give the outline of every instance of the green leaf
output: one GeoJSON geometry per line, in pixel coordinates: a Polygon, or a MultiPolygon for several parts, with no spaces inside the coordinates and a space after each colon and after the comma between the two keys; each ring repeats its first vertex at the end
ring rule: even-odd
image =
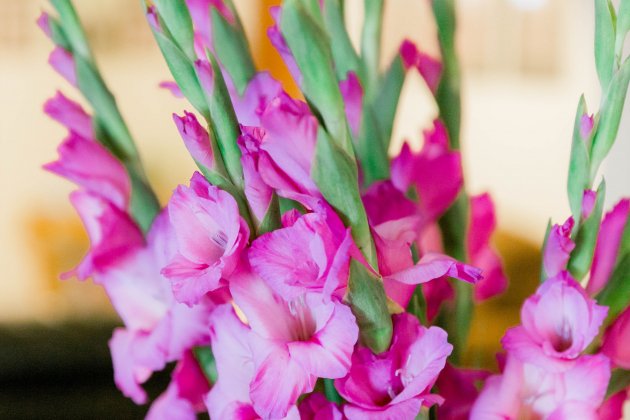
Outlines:
{"type": "Polygon", "coordinates": [[[615,39],[615,23],[614,10],[609,0],[595,0],[595,55],[596,67],[601,86],[604,91],[608,88],[613,74],[615,39]]]}
{"type": "Polygon", "coordinates": [[[205,98],[209,107],[210,123],[216,136],[217,143],[219,148],[228,173],[236,186],[241,189],[243,188],[243,175],[241,161],[241,153],[237,143],[237,140],[240,135],[240,129],[227,88],[220,69],[214,56],[207,51],[208,58],[212,65],[213,91],[209,92],[204,91],[205,98]]]}
{"type": "Polygon", "coordinates": [[[218,59],[226,69],[239,93],[242,94],[250,80],[252,79],[256,71],[245,34],[237,27],[232,26],[214,7],[211,8],[213,39],[215,51],[218,59]]]}
{"type": "Polygon", "coordinates": [[[373,105],[374,112],[373,114],[376,120],[382,140],[384,150],[388,150],[390,145],[394,122],[397,108],[406,73],[400,56],[397,54],[393,60],[385,74],[377,92],[373,105]]]}
{"type": "Polygon", "coordinates": [[[78,18],[78,16],[70,0],[50,0],[52,4],[58,12],[64,33],[68,42],[71,47],[71,51],[75,56],[80,55],[84,60],[93,61],[91,52],[83,29],[78,18]]]}
{"type": "Polygon", "coordinates": [[[376,354],[382,353],[389,348],[392,336],[392,320],[387,308],[387,303],[382,280],[369,271],[360,263],[355,260],[351,260],[347,294],[346,299],[355,317],[360,330],[360,341],[367,346],[376,354]]]}
{"type": "Polygon", "coordinates": [[[377,121],[371,108],[364,100],[360,129],[356,145],[356,152],[361,163],[361,167],[363,171],[363,177],[364,185],[369,186],[375,181],[388,179],[390,174],[389,159],[388,155],[383,143],[377,121]]]}
{"type": "Polygon", "coordinates": [[[118,108],[114,97],[106,86],[101,76],[91,63],[81,56],[74,56],[78,86],[92,107],[96,116],[101,123],[103,128],[108,134],[115,148],[115,154],[124,161],[128,161],[137,157],[137,152],[133,141],[126,125],[118,108]]]}
{"type": "Polygon", "coordinates": [[[210,384],[215,384],[218,378],[218,373],[216,365],[216,361],[213,355],[212,350],[210,346],[198,346],[193,348],[193,352],[195,357],[203,371],[206,378],[210,384]]]}
{"type": "Polygon", "coordinates": [[[420,321],[422,325],[428,325],[427,314],[427,306],[425,298],[421,286],[416,286],[412,296],[406,309],[409,313],[417,317],[420,321]]]}
{"type": "Polygon", "coordinates": [[[184,1],[164,0],[153,0],[154,3],[161,18],[172,36],[175,43],[185,54],[193,62],[196,58],[194,47],[194,33],[192,20],[185,2],[184,1]]]}
{"type": "Polygon", "coordinates": [[[280,25],[282,33],[302,74],[302,90],[310,105],[315,108],[315,113],[321,116],[328,132],[339,147],[349,155],[353,154],[350,132],[347,124],[344,104],[339,90],[337,78],[335,74],[329,39],[318,24],[303,7],[299,0],[286,0],[283,5],[280,25]]]}
{"type": "Polygon", "coordinates": [[[179,47],[163,33],[153,30],[153,34],[164,57],[168,67],[183,94],[188,100],[204,117],[209,118],[210,112],[196,74],[193,64],[179,47]]]}
{"type": "Polygon", "coordinates": [[[259,236],[277,229],[280,229],[282,226],[281,221],[281,217],[279,201],[278,196],[274,193],[266,213],[258,229],[258,234],[259,236]]]}
{"type": "MultiPolygon", "coordinates": [[[[542,248],[543,253],[547,246],[548,239],[552,228],[552,222],[550,218],[548,221],[542,246],[541,250],[542,248]]],[[[541,262],[540,273],[540,281],[541,283],[545,281],[548,277],[547,273],[545,272],[544,265],[544,257],[541,262]]]]}
{"type": "Polygon", "coordinates": [[[597,127],[597,131],[594,138],[591,153],[591,177],[594,177],[599,166],[610,150],[616,139],[620,122],[623,112],[627,92],[630,79],[630,59],[626,59],[623,65],[610,82],[606,91],[600,111],[600,117],[597,127]]]}
{"type": "Polygon", "coordinates": [[[609,323],[617,317],[627,306],[630,302],[630,281],[628,281],[630,274],[630,254],[625,254],[620,260],[613,272],[608,282],[602,291],[597,296],[597,301],[602,305],[608,306],[609,310],[607,318],[607,323],[609,323]]]}
{"type": "Polygon", "coordinates": [[[361,55],[363,60],[366,76],[364,82],[368,96],[372,97],[372,92],[378,84],[379,80],[380,57],[381,51],[381,37],[383,13],[383,0],[364,0],[364,22],[361,35],[361,55]]]}
{"type": "Polygon", "coordinates": [[[365,86],[365,78],[362,73],[361,63],[357,53],[352,44],[345,26],[342,3],[340,0],[325,0],[323,9],[324,13],[324,22],[331,39],[331,48],[338,80],[343,80],[347,77],[347,73],[351,71],[356,74],[365,86]]]}
{"type": "Polygon", "coordinates": [[[53,17],[49,15],[49,24],[51,35],[52,40],[54,44],[63,48],[68,51],[71,51],[72,48],[59,21],[53,17]]]}
{"type": "Polygon", "coordinates": [[[569,270],[576,279],[581,280],[587,273],[591,265],[595,246],[601,222],[606,190],[605,181],[602,180],[597,191],[597,197],[595,205],[589,217],[580,224],[575,241],[576,246],[571,254],[568,265],[569,270]]]}
{"type": "Polygon", "coordinates": [[[576,224],[579,224],[582,210],[582,203],[584,190],[590,189],[591,185],[590,180],[590,176],[589,155],[588,151],[590,143],[590,139],[584,139],[581,135],[581,121],[583,116],[587,114],[587,109],[583,94],[579,102],[574,125],[568,180],[568,195],[571,211],[576,224]]]}
{"type": "Polygon", "coordinates": [[[312,176],[324,197],[338,212],[346,224],[352,228],[352,235],[357,245],[372,266],[376,267],[376,254],[369,227],[366,213],[359,194],[357,169],[355,161],[338,146],[332,142],[324,129],[319,126],[315,160],[312,170],[312,176]]]}

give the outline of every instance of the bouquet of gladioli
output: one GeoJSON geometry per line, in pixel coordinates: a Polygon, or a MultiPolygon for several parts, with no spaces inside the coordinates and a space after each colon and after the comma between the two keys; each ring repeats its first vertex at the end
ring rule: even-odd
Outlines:
{"type": "Polygon", "coordinates": [[[616,138],[630,76],[630,62],[622,56],[624,40],[630,28],[630,1],[623,0],[617,11],[608,0],[596,0],[595,59],[603,93],[599,113],[589,114],[582,98],[575,119],[568,187],[571,217],[561,225],[550,225],[545,242],[540,288],[522,304],[521,323],[504,334],[499,376],[461,366],[474,304],[504,291],[507,283],[499,257],[489,242],[495,226],[493,202],[487,194],[470,198],[465,192],[459,151],[460,83],[454,41],[455,19],[454,0],[432,0],[442,59],[432,58],[406,40],[384,71],[379,67],[383,0],[366,0],[360,52],[352,46],[344,21],[343,0],[288,0],[270,11],[276,22],[267,32],[304,97],[291,97],[275,79],[255,68],[238,14],[230,0],[144,0],[146,18],[174,79],[162,85],[190,102],[191,110],[172,117],[198,169],[187,186],[179,186],[162,209],[148,182],[129,131],[97,67],[75,11],[69,0],[51,0],[58,16],[43,14],[38,23],[55,45],[49,63],[86,97],[92,114],[60,93],[46,103],[45,112],[69,129],[56,161],[45,167],[79,185],[70,197],[92,240],[88,254],[71,274],[104,287],[125,326],[114,331],[110,344],[117,388],[139,405],[149,398],[142,386],[152,374],[176,362],[170,385],[149,409],[149,418],[195,418],[198,412],[207,411],[212,419],[414,419],[619,418],[630,384],[630,231],[630,200],[623,200],[603,217],[605,182],[593,190],[599,167],[616,138]],[[406,145],[391,159],[388,154],[396,108],[406,73],[418,71],[435,97],[439,112],[418,153],[406,145]]]}

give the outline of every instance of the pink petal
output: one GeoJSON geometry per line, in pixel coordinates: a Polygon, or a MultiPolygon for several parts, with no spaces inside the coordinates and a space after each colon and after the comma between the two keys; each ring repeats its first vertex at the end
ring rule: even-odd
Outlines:
{"type": "Polygon", "coordinates": [[[554,277],[563,270],[565,270],[571,253],[576,244],[571,240],[570,235],[574,225],[574,221],[571,216],[563,225],[555,225],[551,228],[543,255],[543,265],[545,273],[547,277],[554,277]]]}
{"type": "Polygon", "coordinates": [[[304,420],[342,420],[343,416],[337,405],[327,400],[323,394],[316,392],[314,392],[301,401],[299,405],[299,410],[300,418],[304,420]]]}
{"type": "Polygon", "coordinates": [[[180,98],[178,99],[184,98],[184,96],[176,82],[170,81],[164,81],[159,83],[160,88],[168,90],[175,98],[180,98]]]}
{"type": "Polygon", "coordinates": [[[239,123],[244,126],[260,126],[260,118],[271,101],[283,92],[282,85],[277,81],[267,72],[258,72],[252,79],[247,86],[242,96],[237,94],[232,95],[232,100],[239,123]]]}
{"type": "Polygon", "coordinates": [[[302,85],[302,78],[301,73],[279,27],[281,16],[281,7],[271,7],[269,11],[274,21],[274,25],[267,28],[267,35],[271,43],[281,56],[291,75],[298,86],[302,85]]]}
{"type": "Polygon", "coordinates": [[[405,270],[386,276],[385,279],[395,281],[406,284],[421,284],[447,275],[470,283],[475,283],[482,278],[480,270],[476,268],[457,261],[447,256],[436,254],[427,254],[414,266],[405,270]]]}
{"type": "Polygon", "coordinates": [[[350,404],[344,405],[344,415],[350,420],[372,420],[395,419],[414,419],[420,412],[423,402],[422,398],[414,398],[397,404],[389,405],[379,408],[368,409],[350,404]]]}
{"type": "Polygon", "coordinates": [[[353,136],[358,136],[361,127],[362,111],[363,90],[357,75],[353,72],[348,72],[346,79],[340,82],[339,87],[345,106],[346,116],[353,136]]]}
{"type": "Polygon", "coordinates": [[[187,149],[195,161],[205,167],[212,170],[214,167],[214,158],[209,135],[205,128],[201,126],[194,114],[185,111],[182,118],[173,113],[173,119],[175,123],[187,149]]]}
{"type": "Polygon", "coordinates": [[[602,347],[601,349],[602,353],[609,357],[615,365],[626,369],[630,369],[630,346],[627,344],[630,343],[630,308],[626,308],[608,329],[604,337],[602,347]]]}
{"type": "Polygon", "coordinates": [[[624,199],[619,202],[610,212],[606,214],[601,225],[594,253],[590,278],[587,287],[587,291],[590,295],[594,295],[601,291],[608,281],[616,264],[617,256],[621,240],[630,211],[630,200],[624,199]]]}
{"type": "Polygon", "coordinates": [[[93,139],[94,137],[91,118],[79,104],[69,99],[58,90],[55,96],[47,101],[44,106],[44,112],[71,131],[86,139],[93,139]]]}
{"type": "Polygon", "coordinates": [[[49,56],[49,64],[63,77],[72,85],[76,87],[77,85],[77,78],[74,60],[72,54],[61,47],[56,47],[49,56]]]}

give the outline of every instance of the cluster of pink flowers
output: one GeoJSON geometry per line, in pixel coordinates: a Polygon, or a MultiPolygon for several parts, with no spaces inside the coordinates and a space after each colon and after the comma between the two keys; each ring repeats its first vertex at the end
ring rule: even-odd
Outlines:
{"type": "MultiPolygon", "coordinates": [[[[122,152],[99,136],[110,120],[88,112],[60,93],[46,103],[45,111],[69,130],[56,160],[45,168],[79,185],[70,198],[88,232],[91,244],[88,254],[71,274],[103,286],[125,325],[115,330],[110,343],[117,387],[138,405],[148,401],[143,384],[157,371],[176,361],[170,385],[149,409],[149,419],[193,418],[206,409],[212,419],[411,419],[437,405],[439,417],[448,418],[596,418],[598,410],[619,410],[623,394],[602,407],[613,365],[630,369],[630,355],[624,344],[630,334],[630,313],[627,309],[607,331],[600,350],[592,348],[608,312],[592,298],[604,288],[614,270],[630,205],[624,200],[603,220],[587,289],[571,277],[568,266],[573,248],[573,219],[551,228],[543,257],[546,280],[522,307],[522,325],[508,330],[502,342],[507,354],[501,357],[501,376],[446,364],[453,350],[446,331],[433,324],[455,297],[454,280],[472,284],[472,299],[477,303],[501,293],[508,287],[499,257],[489,242],[496,223],[490,195],[465,196],[460,152],[450,147],[447,125],[438,118],[424,134],[422,149],[415,153],[407,143],[388,163],[390,176],[364,184],[359,160],[359,206],[363,209],[373,253],[358,239],[357,226],[315,175],[321,138],[333,129],[322,124],[328,114],[314,114],[311,105],[288,94],[267,72],[256,72],[241,88],[226,64],[212,59],[217,47],[213,25],[240,25],[232,7],[220,0],[188,0],[175,11],[161,0],[147,6],[147,19],[166,56],[181,47],[181,67],[168,63],[177,81],[161,84],[178,96],[186,96],[209,124],[202,123],[193,111],[172,116],[185,145],[198,167],[187,186],[177,186],[166,206],[158,211],[149,227],[141,225],[134,206],[137,169],[122,152]],[[440,219],[462,195],[469,212],[465,234],[466,264],[446,255],[440,219]],[[172,23],[183,11],[190,16],[193,38],[186,49],[187,34],[172,23]],[[370,331],[370,318],[380,298],[386,321],[377,332],[370,331]],[[358,275],[377,291],[372,294],[354,294],[358,275]],[[373,343],[375,334],[386,336],[384,349],[373,343]],[[199,91],[182,81],[189,71],[199,91]],[[408,311],[419,294],[425,306],[408,311]],[[231,112],[237,124],[228,124],[231,112]],[[203,352],[212,352],[209,364],[203,352]]],[[[357,72],[349,71],[336,87],[343,100],[346,126],[352,139],[361,138],[366,117],[366,88],[357,72]]],[[[78,70],[85,60],[72,41],[60,44],[59,25],[44,13],[38,23],[57,45],[49,61],[73,85],[85,89],[78,70]]],[[[403,71],[418,71],[432,92],[438,91],[443,65],[406,40],[397,56],[403,71]]],[[[282,8],[271,11],[277,22],[268,33],[300,87],[309,83],[280,28],[282,8]]],[[[588,190],[584,196],[583,221],[592,213],[598,195],[588,190]]]]}

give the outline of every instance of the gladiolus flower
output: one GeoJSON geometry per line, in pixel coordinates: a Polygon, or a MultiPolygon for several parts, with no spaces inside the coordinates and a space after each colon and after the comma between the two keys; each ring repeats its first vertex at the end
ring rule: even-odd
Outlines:
{"type": "Polygon", "coordinates": [[[45,103],[44,110],[49,116],[64,126],[70,131],[73,132],[86,139],[93,139],[94,137],[91,118],[79,104],[69,99],[62,93],[58,91],[56,95],[45,103]]]}
{"type": "Polygon", "coordinates": [[[72,85],[76,87],[77,85],[77,78],[74,58],[71,53],[60,47],[56,47],[49,56],[49,64],[63,77],[72,85]]]}
{"type": "Polygon", "coordinates": [[[436,327],[426,328],[420,325],[416,317],[406,313],[393,316],[394,328],[392,343],[388,351],[378,355],[373,354],[368,348],[359,347],[352,357],[352,364],[347,376],[335,381],[335,385],[342,397],[349,402],[344,407],[344,413],[350,420],[370,418],[415,418],[422,406],[429,406],[442,401],[441,397],[429,393],[452,350],[452,346],[447,341],[446,332],[436,327]]]}
{"type": "Polygon", "coordinates": [[[551,229],[548,236],[545,248],[543,251],[543,267],[547,278],[556,276],[562,271],[566,269],[569,258],[572,251],[575,247],[575,243],[571,240],[570,236],[575,222],[571,216],[563,225],[554,225],[551,229]]]}
{"type": "Polygon", "coordinates": [[[418,50],[415,44],[408,40],[405,40],[400,47],[400,56],[406,69],[413,67],[415,67],[423,78],[432,92],[436,92],[441,78],[442,68],[442,64],[439,60],[435,59],[424,53],[418,50]]]}
{"type": "Polygon", "coordinates": [[[273,293],[272,289],[243,262],[230,280],[230,289],[235,302],[245,315],[254,334],[264,343],[255,350],[255,374],[250,386],[250,395],[257,413],[264,418],[286,416],[290,407],[294,405],[301,394],[312,391],[317,378],[341,378],[348,372],[353,349],[358,337],[358,327],[350,308],[334,299],[325,303],[320,294],[308,293],[288,302],[273,293]]]}
{"type": "Polygon", "coordinates": [[[362,110],[363,90],[357,75],[353,72],[349,72],[346,79],[340,82],[339,87],[345,106],[346,116],[353,136],[358,136],[360,129],[362,118],[362,110]]]}
{"type": "Polygon", "coordinates": [[[630,308],[626,308],[624,312],[618,317],[607,331],[602,344],[602,352],[610,358],[615,365],[625,369],[630,369],[630,308]]]}
{"type": "Polygon", "coordinates": [[[538,289],[535,294],[526,300],[521,311],[521,326],[509,329],[502,340],[502,344],[507,351],[522,362],[540,366],[548,370],[565,370],[572,366],[573,362],[597,335],[600,327],[607,314],[608,308],[597,304],[594,300],[588,297],[580,285],[565,272],[544,282],[538,289]]]}
{"type": "Polygon", "coordinates": [[[337,405],[327,400],[323,394],[315,392],[306,397],[299,405],[299,412],[301,420],[342,420],[343,416],[337,405]]]}
{"type": "Polygon", "coordinates": [[[173,113],[173,119],[183,140],[186,147],[193,158],[197,162],[201,165],[209,169],[214,169],[214,158],[209,135],[205,128],[201,126],[194,114],[185,111],[182,118],[173,113]]]}
{"type": "Polygon", "coordinates": [[[249,237],[249,230],[245,221],[240,217],[237,203],[231,195],[208,183],[201,174],[195,173],[191,179],[189,187],[179,186],[175,191],[168,205],[170,217],[177,238],[178,252],[169,264],[161,272],[172,281],[173,291],[177,300],[190,305],[197,303],[205,294],[226,285],[222,279],[227,278],[237,265],[241,252],[246,245],[249,237]]]}

